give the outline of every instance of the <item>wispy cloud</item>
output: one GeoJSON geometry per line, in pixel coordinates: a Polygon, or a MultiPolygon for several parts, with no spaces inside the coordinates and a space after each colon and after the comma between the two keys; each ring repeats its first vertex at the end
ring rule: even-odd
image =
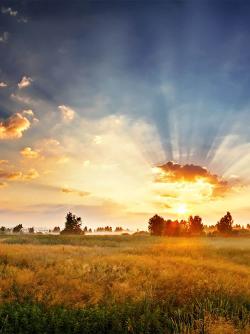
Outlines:
{"type": "Polygon", "coordinates": [[[90,193],[85,191],[82,191],[66,187],[64,187],[60,190],[64,193],[67,194],[72,194],[77,195],[81,197],[87,196],[91,194],[90,193]]]}
{"type": "Polygon", "coordinates": [[[15,101],[19,102],[23,104],[28,104],[32,103],[31,99],[29,97],[25,96],[24,96],[17,94],[12,93],[10,96],[11,99],[15,101]]]}
{"type": "Polygon", "coordinates": [[[19,171],[15,171],[3,170],[5,169],[0,170],[0,179],[11,181],[21,181],[37,179],[40,176],[37,170],[33,168],[32,168],[25,172],[19,171]]]}
{"type": "Polygon", "coordinates": [[[71,108],[68,106],[64,105],[60,105],[59,107],[58,105],[58,108],[60,111],[62,115],[64,121],[69,122],[73,120],[75,116],[75,111],[71,108]]]}
{"type": "Polygon", "coordinates": [[[7,32],[3,32],[0,36],[0,44],[2,42],[3,43],[8,41],[9,37],[9,33],[7,32]]]}
{"type": "Polygon", "coordinates": [[[40,176],[37,170],[33,168],[32,168],[28,170],[29,171],[24,174],[23,175],[23,179],[26,180],[31,180],[36,179],[40,176]]]}
{"type": "Polygon", "coordinates": [[[21,179],[23,174],[21,174],[23,173],[18,171],[16,172],[7,171],[3,170],[0,170],[0,179],[11,180],[16,180],[21,179]]]}
{"type": "Polygon", "coordinates": [[[14,10],[10,7],[3,7],[2,6],[1,11],[3,14],[7,14],[11,16],[16,16],[18,15],[18,11],[14,10]]]}

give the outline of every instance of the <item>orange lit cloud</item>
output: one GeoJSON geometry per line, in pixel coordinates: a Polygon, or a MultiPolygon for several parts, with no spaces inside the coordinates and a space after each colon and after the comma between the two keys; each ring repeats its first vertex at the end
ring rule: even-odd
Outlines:
{"type": "Polygon", "coordinates": [[[24,158],[31,159],[36,159],[40,157],[40,155],[39,151],[33,150],[29,147],[25,147],[24,149],[20,151],[20,153],[24,158]]]}
{"type": "Polygon", "coordinates": [[[40,176],[36,169],[32,168],[33,169],[30,169],[27,173],[23,174],[23,179],[26,180],[32,180],[38,178],[40,176]]]}
{"type": "Polygon", "coordinates": [[[8,164],[9,161],[7,160],[0,160],[0,165],[4,164],[8,164]]]}
{"type": "Polygon", "coordinates": [[[212,194],[214,197],[223,195],[227,191],[231,188],[228,182],[221,179],[216,175],[211,173],[204,167],[197,165],[190,164],[182,165],[170,161],[165,164],[157,167],[159,171],[155,181],[164,183],[173,182],[188,182],[192,183],[199,182],[204,182],[211,186],[213,190],[212,194]]]}
{"type": "Polygon", "coordinates": [[[74,189],[66,187],[64,187],[60,190],[64,193],[69,194],[75,194],[81,197],[87,196],[91,194],[90,193],[85,191],[81,191],[74,189]]]}
{"type": "Polygon", "coordinates": [[[0,179],[12,181],[16,181],[31,180],[38,178],[40,176],[36,169],[32,168],[33,169],[30,169],[26,172],[16,171],[0,170],[0,179]]]}
{"type": "Polygon", "coordinates": [[[12,172],[1,170],[0,171],[0,179],[13,180],[17,180],[22,178],[22,172],[12,172]]]}
{"type": "Polygon", "coordinates": [[[24,116],[24,115],[20,113],[16,113],[8,118],[7,120],[1,121],[0,122],[0,140],[13,139],[17,139],[22,137],[24,131],[25,131],[29,128],[31,124],[28,118],[24,116]]]}

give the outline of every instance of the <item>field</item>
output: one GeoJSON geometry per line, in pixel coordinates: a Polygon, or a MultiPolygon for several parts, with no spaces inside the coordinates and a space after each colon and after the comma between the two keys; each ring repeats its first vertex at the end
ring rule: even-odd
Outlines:
{"type": "Polygon", "coordinates": [[[0,333],[176,333],[208,333],[215,334],[250,333],[250,238],[176,238],[141,236],[64,236],[28,235],[12,236],[2,235],[0,239],[0,333]]]}

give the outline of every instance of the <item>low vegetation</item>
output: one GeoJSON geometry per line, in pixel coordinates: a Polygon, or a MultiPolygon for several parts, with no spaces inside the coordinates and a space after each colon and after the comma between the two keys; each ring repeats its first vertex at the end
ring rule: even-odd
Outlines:
{"type": "Polygon", "coordinates": [[[250,332],[250,244],[248,238],[205,238],[159,237],[147,235],[124,236],[46,235],[26,234],[28,235],[1,235],[0,240],[0,333],[156,333],[242,333],[246,334],[250,332]]]}

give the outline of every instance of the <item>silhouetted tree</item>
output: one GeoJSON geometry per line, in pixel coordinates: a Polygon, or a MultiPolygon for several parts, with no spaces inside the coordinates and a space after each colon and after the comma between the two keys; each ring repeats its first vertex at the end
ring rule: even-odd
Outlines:
{"type": "Polygon", "coordinates": [[[168,236],[178,236],[180,233],[180,225],[178,221],[178,220],[173,221],[170,219],[166,220],[168,221],[164,221],[164,226],[163,233],[161,234],[168,236]]]}
{"type": "Polygon", "coordinates": [[[149,219],[148,225],[148,229],[152,236],[153,235],[159,236],[163,234],[165,223],[164,219],[160,216],[156,214],[157,215],[155,215],[149,219]]]}
{"type": "Polygon", "coordinates": [[[99,232],[112,232],[112,227],[111,226],[107,226],[105,227],[97,227],[96,231],[99,232]]]}
{"type": "Polygon", "coordinates": [[[34,232],[34,227],[30,227],[32,228],[28,228],[28,232],[31,234],[35,233],[34,232]]]}
{"type": "Polygon", "coordinates": [[[220,233],[228,233],[232,232],[233,220],[231,215],[230,212],[226,212],[228,213],[223,217],[220,220],[216,225],[217,229],[220,233]]]}
{"type": "Polygon", "coordinates": [[[88,227],[86,225],[84,228],[84,233],[88,232],[88,227]]]}
{"type": "Polygon", "coordinates": [[[202,233],[204,229],[204,225],[202,223],[202,218],[198,216],[190,216],[189,219],[189,233],[192,234],[200,234],[202,233]]]}
{"type": "Polygon", "coordinates": [[[0,228],[0,233],[5,233],[6,231],[6,227],[2,226],[0,228]]]}
{"type": "Polygon", "coordinates": [[[123,230],[123,228],[121,227],[116,227],[115,230],[115,232],[122,232],[123,230]]]}
{"type": "Polygon", "coordinates": [[[81,217],[77,217],[77,216],[70,212],[66,215],[65,229],[61,231],[61,234],[84,234],[84,233],[81,229],[81,217]]]}
{"type": "Polygon", "coordinates": [[[54,233],[59,233],[60,231],[60,227],[59,226],[55,226],[53,230],[54,233]]]}
{"type": "Polygon", "coordinates": [[[13,228],[13,232],[16,233],[20,233],[23,227],[22,224],[20,224],[18,225],[13,228]]]}

